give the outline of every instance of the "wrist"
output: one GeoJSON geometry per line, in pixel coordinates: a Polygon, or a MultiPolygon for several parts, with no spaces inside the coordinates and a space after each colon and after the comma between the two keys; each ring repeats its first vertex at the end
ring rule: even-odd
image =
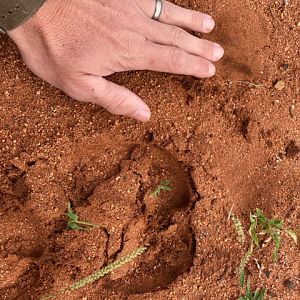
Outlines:
{"type": "Polygon", "coordinates": [[[59,66],[61,57],[61,53],[64,49],[64,32],[67,22],[64,21],[73,0],[47,0],[33,16],[23,24],[14,29],[7,31],[8,36],[12,39],[18,48],[26,65],[39,77],[52,84],[57,86],[58,76],[56,72],[56,62],[59,66]]]}
{"type": "Polygon", "coordinates": [[[11,39],[15,42],[21,52],[28,51],[34,46],[38,46],[36,44],[38,41],[42,43],[44,42],[52,36],[53,28],[57,27],[57,21],[62,19],[60,13],[64,10],[60,8],[60,3],[65,1],[55,0],[44,0],[42,5],[32,14],[30,18],[15,28],[11,29],[6,32],[11,39]]]}

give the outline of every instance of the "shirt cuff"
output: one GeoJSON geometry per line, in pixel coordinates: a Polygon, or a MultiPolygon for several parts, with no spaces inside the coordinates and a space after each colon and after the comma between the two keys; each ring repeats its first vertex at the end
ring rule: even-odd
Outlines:
{"type": "Polygon", "coordinates": [[[14,29],[23,23],[31,17],[42,5],[46,0],[0,0],[0,31],[3,32],[14,29]]]}

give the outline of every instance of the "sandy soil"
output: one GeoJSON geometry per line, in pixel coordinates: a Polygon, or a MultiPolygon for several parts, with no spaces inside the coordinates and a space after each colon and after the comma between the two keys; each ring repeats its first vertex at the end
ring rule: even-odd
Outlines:
{"type": "MultiPolygon", "coordinates": [[[[236,233],[228,216],[230,209],[247,226],[249,213],[259,207],[268,217],[275,216],[284,220],[286,225],[300,235],[300,134],[300,2],[290,0],[287,6],[283,1],[181,0],[178,4],[212,14],[217,21],[217,28],[208,38],[222,43],[226,50],[226,56],[219,65],[218,76],[208,80],[149,72],[134,72],[112,76],[113,81],[124,85],[139,94],[149,105],[153,113],[152,120],[145,125],[126,118],[112,116],[95,105],[73,101],[54,88],[36,78],[23,64],[13,43],[5,37],[0,38],[0,241],[0,299],[39,299],[46,294],[56,292],[142,245],[147,245],[147,251],[132,262],[103,279],[74,292],[65,294],[62,299],[128,299],[132,300],[153,299],[235,299],[241,294],[236,270],[247,247],[240,247],[236,233]],[[98,228],[83,232],[66,230],[67,219],[65,213],[69,201],[80,218],[98,224],[98,228]],[[173,191],[163,192],[157,199],[150,196],[160,180],[171,179],[173,191]],[[278,89],[277,81],[284,82],[284,87],[278,89]]],[[[277,263],[271,263],[272,243],[256,251],[246,270],[253,287],[265,286],[271,299],[300,300],[300,248],[283,234],[277,263]]]]}

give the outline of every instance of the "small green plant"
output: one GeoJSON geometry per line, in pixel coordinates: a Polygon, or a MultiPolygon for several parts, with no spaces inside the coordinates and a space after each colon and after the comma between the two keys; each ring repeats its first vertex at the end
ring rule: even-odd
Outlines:
{"type": "Polygon", "coordinates": [[[244,245],[245,241],[245,235],[243,226],[239,218],[233,215],[232,214],[231,219],[232,221],[236,232],[238,237],[238,240],[241,245],[244,245]]]}
{"type": "Polygon", "coordinates": [[[256,208],[256,213],[254,214],[250,213],[250,225],[249,232],[252,240],[257,247],[260,247],[260,243],[257,235],[267,236],[267,240],[273,239],[274,245],[274,249],[272,255],[273,262],[276,262],[277,256],[278,251],[280,247],[280,232],[283,231],[293,239],[297,245],[297,237],[295,233],[290,229],[284,227],[284,221],[275,218],[267,219],[262,213],[260,209],[256,208]]]}
{"type": "Polygon", "coordinates": [[[239,280],[240,286],[242,287],[244,286],[245,278],[245,267],[248,262],[250,259],[253,253],[253,243],[252,241],[248,250],[241,260],[240,263],[239,268],[238,266],[239,280]]]}
{"type": "Polygon", "coordinates": [[[264,300],[265,298],[266,289],[265,288],[257,289],[256,288],[255,292],[252,292],[250,286],[250,281],[248,278],[247,282],[245,295],[238,298],[238,300],[264,300]]]}
{"type": "Polygon", "coordinates": [[[116,269],[117,269],[128,263],[138,256],[145,252],[145,250],[148,248],[144,247],[140,247],[132,252],[108,265],[97,272],[94,273],[76,282],[66,289],[69,290],[73,291],[83,287],[87,285],[88,284],[92,283],[110,273],[116,269]]]}
{"type": "Polygon", "coordinates": [[[171,180],[161,180],[160,184],[156,187],[156,188],[150,195],[153,197],[158,197],[160,195],[161,191],[172,191],[173,189],[171,186],[170,188],[171,180]]]}
{"type": "MultiPolygon", "coordinates": [[[[245,267],[250,258],[253,254],[254,246],[260,247],[260,241],[258,236],[266,236],[265,241],[273,240],[274,244],[274,249],[272,255],[273,262],[276,262],[277,254],[280,247],[280,233],[283,231],[293,239],[297,245],[297,237],[295,233],[290,229],[284,227],[284,221],[273,218],[269,219],[264,216],[260,209],[256,208],[255,214],[250,213],[250,225],[248,231],[251,239],[250,241],[250,245],[247,252],[243,257],[241,261],[238,269],[240,285],[242,287],[245,281],[245,267]]],[[[241,222],[240,223],[237,218],[234,222],[234,225],[241,240],[243,230],[241,222]]]]}
{"type": "Polygon", "coordinates": [[[56,297],[56,295],[64,294],[65,292],[69,291],[73,291],[81,288],[96,281],[102,277],[103,277],[115,270],[119,268],[128,263],[145,252],[147,248],[145,247],[140,247],[123,257],[117,260],[96,272],[74,283],[67,288],[60,291],[54,295],[55,294],[50,294],[40,300],[52,299],[56,297]]]}
{"type": "Polygon", "coordinates": [[[69,202],[67,206],[67,212],[66,214],[68,217],[67,229],[72,230],[88,230],[88,229],[97,227],[99,225],[94,224],[84,221],[80,221],[78,220],[79,218],[74,212],[71,207],[71,203],[69,202]],[[84,226],[79,226],[82,225],[84,226]]]}

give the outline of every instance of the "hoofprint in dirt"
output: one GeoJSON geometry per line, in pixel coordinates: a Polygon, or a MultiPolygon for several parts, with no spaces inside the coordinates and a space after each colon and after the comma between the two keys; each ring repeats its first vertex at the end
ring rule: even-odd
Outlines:
{"type": "MultiPolygon", "coordinates": [[[[187,1],[173,1],[178,4],[212,14],[217,22],[216,30],[208,37],[224,45],[226,53],[215,78],[207,80],[147,72],[135,72],[116,75],[112,79],[139,94],[151,108],[153,115],[150,122],[144,125],[125,118],[112,116],[94,105],[75,102],[33,76],[24,66],[16,49],[6,37],[0,38],[0,115],[1,119],[0,138],[0,246],[0,299],[36,299],[64,288],[141,246],[148,247],[144,253],[108,276],[75,292],[64,294],[63,299],[237,299],[241,294],[237,269],[248,245],[240,246],[233,224],[228,218],[229,211],[239,218],[245,229],[249,224],[249,214],[259,207],[268,218],[275,217],[282,220],[300,236],[300,170],[299,161],[300,133],[300,1],[280,1],[192,0],[187,1]],[[67,231],[67,202],[81,218],[99,226],[85,231],[67,231]],[[162,191],[158,197],[151,197],[152,193],[162,180],[170,180],[171,191],[162,191]]],[[[266,287],[268,297],[275,299],[297,300],[300,296],[300,248],[282,234],[281,244],[276,263],[272,262],[273,243],[268,243],[255,253],[246,266],[246,276],[251,278],[251,289],[266,287]]]]}

